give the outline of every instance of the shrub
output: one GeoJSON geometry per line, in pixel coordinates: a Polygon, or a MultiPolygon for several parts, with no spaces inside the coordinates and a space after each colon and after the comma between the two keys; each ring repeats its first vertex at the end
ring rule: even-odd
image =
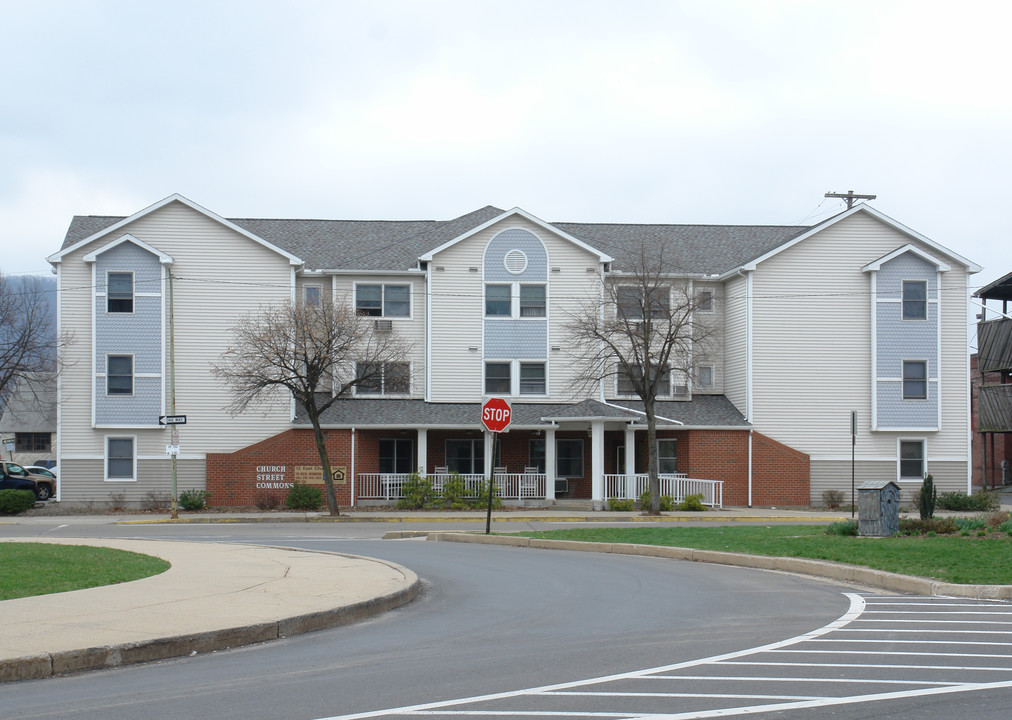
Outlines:
{"type": "Polygon", "coordinates": [[[984,520],[979,517],[970,518],[956,517],[952,519],[957,527],[966,532],[979,530],[984,528],[985,524],[984,520]]]}
{"type": "Polygon", "coordinates": [[[158,510],[170,507],[171,501],[169,493],[163,491],[153,490],[149,490],[145,495],[142,501],[142,505],[143,509],[154,510],[158,510]]]}
{"type": "Polygon", "coordinates": [[[179,504],[184,510],[193,511],[203,509],[206,505],[211,496],[211,492],[205,490],[195,489],[188,489],[179,494],[179,504]]]}
{"type": "Polygon", "coordinates": [[[858,523],[853,520],[843,520],[831,524],[827,527],[826,534],[830,535],[847,536],[857,536],[858,532],[858,523]]]}
{"type": "Polygon", "coordinates": [[[111,509],[116,510],[123,510],[126,506],[126,494],[123,492],[110,492],[109,496],[110,500],[109,500],[111,509]]]}
{"type": "Polygon", "coordinates": [[[971,495],[962,492],[956,491],[939,494],[937,500],[937,507],[944,510],[955,511],[970,511],[983,512],[998,509],[1000,505],[997,495],[987,492],[981,492],[971,495]]]}
{"type": "MultiPolygon", "coordinates": [[[[661,495],[659,504],[661,511],[665,512],[675,510],[675,505],[674,498],[668,495],[661,495]]],[[[643,511],[650,509],[650,492],[648,488],[642,492],[639,498],[640,507],[643,511]]]]}
{"type": "Polygon", "coordinates": [[[402,488],[403,496],[397,503],[398,509],[418,509],[435,507],[438,499],[438,495],[431,480],[416,473],[411,473],[405,480],[402,488]]]}
{"type": "Polygon", "coordinates": [[[36,499],[34,493],[29,490],[23,490],[5,489],[0,491],[0,514],[7,515],[16,515],[34,506],[36,499]]]}
{"type": "Polygon", "coordinates": [[[279,497],[275,493],[263,492],[259,492],[256,497],[255,504],[261,510],[272,510],[278,507],[280,503],[279,497]]]}
{"type": "MultiPolygon", "coordinates": [[[[475,489],[476,495],[474,507],[483,508],[488,508],[488,501],[489,485],[487,480],[482,480],[475,489]]],[[[493,510],[502,507],[502,501],[500,497],[494,494],[492,500],[493,510]]]]}
{"type": "Polygon", "coordinates": [[[953,518],[941,518],[924,520],[916,519],[902,519],[898,522],[900,531],[906,534],[955,534],[960,530],[953,518]]]}
{"type": "MultiPolygon", "coordinates": [[[[705,511],[706,509],[702,502],[703,496],[702,494],[690,494],[685,497],[682,502],[678,504],[678,511],[705,511]]],[[[668,496],[663,496],[660,501],[663,507],[665,500],[668,496]]]]}
{"type": "Polygon", "coordinates": [[[937,492],[933,483],[933,478],[931,474],[927,474],[922,484],[918,500],[920,517],[923,522],[932,518],[934,513],[937,497],[937,492]]]}
{"type": "Polygon", "coordinates": [[[440,507],[459,510],[474,508],[480,504],[480,498],[467,488],[466,480],[455,472],[444,480],[440,502],[440,507]]]}
{"type": "Polygon", "coordinates": [[[323,505],[323,495],[321,489],[318,487],[301,483],[295,483],[286,496],[286,507],[296,510],[317,510],[323,505]]]}
{"type": "Polygon", "coordinates": [[[608,498],[608,508],[612,511],[631,511],[635,509],[635,501],[628,499],[608,498]]]}
{"type": "Polygon", "coordinates": [[[843,504],[844,498],[844,492],[837,490],[824,490],[822,493],[823,504],[830,509],[837,509],[843,504]]]}
{"type": "Polygon", "coordinates": [[[1009,525],[1010,521],[1012,521],[1012,512],[1004,511],[995,511],[987,514],[983,520],[984,524],[995,530],[1000,530],[1004,527],[1009,525]]]}

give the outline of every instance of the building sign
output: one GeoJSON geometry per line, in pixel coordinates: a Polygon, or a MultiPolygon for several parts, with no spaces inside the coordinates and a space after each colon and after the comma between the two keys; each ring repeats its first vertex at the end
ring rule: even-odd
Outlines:
{"type": "MultiPolygon", "coordinates": [[[[323,471],[322,466],[294,466],[294,482],[309,485],[323,485],[323,471]]],[[[332,466],[332,474],[334,485],[342,485],[346,484],[346,468],[343,466],[332,466]]]]}
{"type": "Polygon", "coordinates": [[[256,489],[290,489],[295,484],[286,480],[287,465],[262,465],[256,467],[256,489]]]}

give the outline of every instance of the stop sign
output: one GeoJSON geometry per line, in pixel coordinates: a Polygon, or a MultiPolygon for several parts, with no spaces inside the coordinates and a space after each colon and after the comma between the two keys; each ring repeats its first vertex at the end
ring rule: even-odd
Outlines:
{"type": "Polygon", "coordinates": [[[511,419],[511,406],[505,399],[499,398],[491,398],[482,404],[481,418],[481,422],[486,429],[491,432],[502,432],[509,426],[511,419]]]}

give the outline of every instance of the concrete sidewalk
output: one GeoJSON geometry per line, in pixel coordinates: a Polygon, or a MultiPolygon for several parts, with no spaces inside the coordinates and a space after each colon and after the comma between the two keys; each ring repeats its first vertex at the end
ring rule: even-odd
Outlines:
{"type": "Polygon", "coordinates": [[[109,547],[157,556],[173,564],[163,574],[123,584],[3,601],[0,616],[0,682],[29,679],[206,652],[255,643],[352,622],[407,603],[420,592],[420,581],[412,571],[393,563],[355,556],[259,546],[139,540],[18,538],[8,542],[49,542],[109,547]]]}

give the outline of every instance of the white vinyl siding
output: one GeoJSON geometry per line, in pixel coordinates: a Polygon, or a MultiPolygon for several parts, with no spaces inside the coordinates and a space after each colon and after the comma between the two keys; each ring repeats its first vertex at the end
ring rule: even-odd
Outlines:
{"type": "MultiPolygon", "coordinates": [[[[851,449],[849,427],[850,411],[858,412],[857,460],[890,464],[895,474],[896,432],[870,432],[872,339],[871,326],[871,277],[860,268],[906,244],[917,241],[866,215],[855,214],[759,264],[754,274],[754,423],[757,430],[812,457],[812,463],[849,460],[851,449]]],[[[943,420],[941,431],[927,436],[928,468],[933,466],[932,457],[954,466],[966,456],[966,272],[957,264],[942,277],[941,313],[943,420]]],[[[729,394],[737,403],[737,383],[728,380],[729,394]]],[[[729,321],[728,336],[739,336],[729,321]]],[[[728,358],[733,358],[729,341],[728,358]]]]}
{"type": "MultiPolygon", "coordinates": [[[[567,401],[574,366],[564,356],[565,337],[562,328],[567,311],[575,312],[588,298],[598,298],[599,267],[596,256],[524,219],[515,216],[485,229],[437,254],[430,265],[432,282],[431,383],[429,399],[435,402],[472,402],[483,393],[484,365],[483,348],[484,292],[483,265],[485,248],[491,238],[507,228],[519,228],[533,233],[546,245],[549,269],[546,290],[548,309],[548,361],[546,371],[550,401],[567,401]],[[560,272],[551,272],[552,267],[558,267],[560,272]]],[[[538,358],[516,358],[533,363],[538,358]]],[[[537,396],[539,401],[546,401],[545,396],[537,396]]]]}
{"type": "MultiPolygon", "coordinates": [[[[92,359],[92,266],[82,261],[83,256],[98,249],[126,232],[173,258],[175,306],[176,412],[187,415],[188,424],[180,429],[181,463],[203,462],[204,452],[230,452],[290,427],[291,402],[285,397],[266,410],[229,417],[221,410],[232,400],[226,389],[211,375],[209,362],[216,359],[229,341],[232,322],[262,303],[289,301],[292,296],[292,274],[288,259],[180,203],[171,203],[63,258],[60,276],[61,290],[60,314],[62,330],[73,332],[79,340],[68,347],[66,368],[61,377],[61,466],[68,468],[67,461],[80,461],[93,470],[79,481],[85,486],[104,479],[105,438],[111,430],[92,430],[91,390],[95,382],[92,359]],[[213,426],[214,432],[199,431],[213,426]]],[[[165,454],[166,429],[136,430],[136,460],[140,468],[146,463],[170,465],[165,454]]],[[[168,288],[163,281],[164,302],[168,302],[168,288]]],[[[162,336],[168,331],[162,318],[162,336]]]]}

